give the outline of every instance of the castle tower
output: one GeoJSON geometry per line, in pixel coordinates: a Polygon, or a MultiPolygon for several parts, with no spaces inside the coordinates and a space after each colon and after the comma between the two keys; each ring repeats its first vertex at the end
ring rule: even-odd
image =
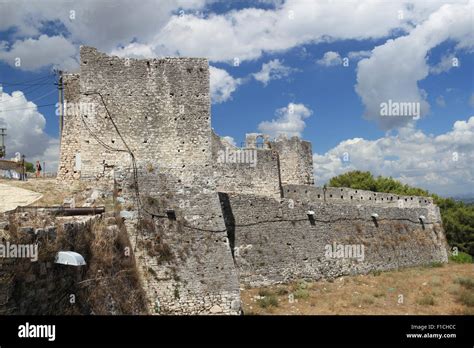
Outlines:
{"type": "Polygon", "coordinates": [[[282,185],[294,184],[297,185],[314,185],[313,163],[312,154],[312,146],[310,142],[302,140],[296,136],[294,136],[289,139],[285,135],[280,135],[275,141],[269,142],[272,149],[277,151],[279,155],[280,176],[282,185]]]}
{"type": "Polygon", "coordinates": [[[160,172],[171,174],[177,181],[189,184],[195,181],[194,174],[211,164],[211,150],[210,146],[211,132],[210,121],[209,72],[207,59],[198,58],[129,59],[106,55],[91,47],[82,46],[80,54],[81,58],[80,75],[64,75],[64,98],[66,102],[77,102],[79,107],[73,118],[65,115],[61,146],[61,159],[58,179],[89,179],[110,178],[116,166],[130,166],[132,152],[138,165],[143,168],[160,168],[160,172]],[[74,169],[74,164],[80,164],[80,174],[78,168],[74,169]]]}

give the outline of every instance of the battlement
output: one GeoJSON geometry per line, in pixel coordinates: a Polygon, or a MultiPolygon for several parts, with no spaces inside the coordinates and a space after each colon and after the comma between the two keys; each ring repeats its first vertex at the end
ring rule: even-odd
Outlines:
{"type": "Polygon", "coordinates": [[[271,148],[270,141],[270,136],[265,134],[259,133],[248,133],[247,135],[246,133],[246,138],[245,147],[248,148],[256,148],[269,149],[271,148]]]}
{"type": "Polygon", "coordinates": [[[412,208],[425,207],[434,205],[433,198],[429,197],[409,196],[399,195],[388,193],[377,192],[347,188],[325,187],[320,187],[301,185],[285,185],[282,190],[284,197],[300,201],[311,202],[321,202],[351,204],[358,205],[360,204],[404,208],[412,208]]]}

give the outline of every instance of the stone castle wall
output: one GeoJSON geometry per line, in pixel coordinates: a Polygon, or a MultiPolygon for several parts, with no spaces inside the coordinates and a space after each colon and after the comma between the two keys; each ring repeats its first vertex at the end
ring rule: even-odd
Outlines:
{"type": "MultiPolygon", "coordinates": [[[[36,228],[32,226],[15,227],[19,232],[20,240],[12,239],[11,232],[14,227],[10,220],[9,214],[0,214],[0,229],[1,243],[5,246],[7,241],[13,244],[38,244],[38,260],[32,261],[26,258],[0,258],[0,315],[55,315],[66,314],[72,311],[73,306],[69,301],[71,295],[77,296],[77,283],[83,280],[83,269],[76,267],[56,264],[54,258],[55,254],[58,250],[55,244],[57,234],[61,231],[65,234],[66,226],[69,233],[82,235],[90,232],[90,222],[78,222],[66,218],[62,224],[56,223],[46,227],[36,228]]],[[[17,218],[14,212],[10,214],[19,220],[24,217],[17,218]]],[[[83,253],[82,249],[76,251],[83,253]]],[[[78,297],[77,302],[82,301],[78,297]]]]}
{"type": "Polygon", "coordinates": [[[286,198],[278,200],[254,195],[242,195],[222,194],[222,199],[226,202],[225,215],[226,224],[232,236],[231,243],[234,247],[234,257],[240,273],[240,281],[251,286],[259,286],[304,279],[334,278],[343,275],[365,273],[376,270],[382,271],[437,262],[447,262],[446,242],[439,217],[432,206],[405,209],[381,205],[361,205],[327,202],[297,202],[286,198]],[[326,258],[326,247],[335,243],[345,245],[364,245],[364,258],[360,261],[346,257],[340,258],[326,258]],[[420,214],[427,217],[423,224],[419,219],[420,214]],[[370,216],[374,213],[378,214],[376,221],[370,216]],[[308,216],[309,209],[313,211],[315,215],[308,216]]]}
{"type": "Polygon", "coordinates": [[[239,148],[230,144],[213,133],[212,142],[212,149],[214,168],[214,174],[219,192],[229,192],[249,194],[257,194],[276,198],[281,196],[278,159],[278,153],[270,149],[256,148],[239,148]],[[231,156],[239,156],[244,159],[243,161],[234,163],[231,156]],[[244,158],[251,159],[246,161],[244,158]]]}
{"type": "Polygon", "coordinates": [[[122,214],[135,251],[141,277],[147,297],[149,313],[159,314],[240,314],[240,300],[238,274],[233,259],[218,195],[214,187],[208,185],[205,179],[198,181],[192,186],[185,186],[175,181],[168,175],[151,172],[139,176],[138,183],[140,190],[140,205],[136,205],[136,189],[130,185],[132,172],[127,171],[121,172],[116,170],[116,181],[121,197],[126,203],[123,208],[129,207],[129,211],[124,210],[122,214]],[[171,210],[174,217],[168,215],[171,210]]]}
{"type": "Polygon", "coordinates": [[[407,196],[394,194],[346,188],[326,187],[328,188],[302,185],[286,185],[282,187],[284,197],[299,201],[322,202],[341,203],[351,203],[357,206],[361,204],[403,208],[415,208],[420,207],[433,206],[433,199],[429,197],[407,196]]]}

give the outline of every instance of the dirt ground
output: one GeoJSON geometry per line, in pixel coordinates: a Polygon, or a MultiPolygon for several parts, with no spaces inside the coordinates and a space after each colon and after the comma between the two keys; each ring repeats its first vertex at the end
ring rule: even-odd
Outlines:
{"type": "MultiPolygon", "coordinates": [[[[58,205],[63,203],[64,198],[68,197],[71,193],[75,191],[75,187],[72,187],[69,185],[57,183],[56,179],[43,179],[29,178],[28,181],[24,181],[5,179],[0,179],[0,184],[4,184],[7,185],[37,192],[43,195],[43,196],[40,200],[35,202],[35,205],[58,205]]],[[[78,189],[80,185],[71,185],[73,186],[77,186],[78,189]]]]}
{"type": "Polygon", "coordinates": [[[381,315],[405,315],[409,314],[432,315],[452,314],[459,315],[474,315],[474,264],[461,264],[449,263],[441,266],[431,267],[419,267],[368,275],[349,276],[338,278],[333,281],[300,282],[263,288],[246,289],[241,292],[244,311],[245,314],[276,315],[362,315],[366,314],[381,315]]]}
{"type": "MultiPolygon", "coordinates": [[[[28,181],[24,181],[5,179],[0,179],[0,186],[1,184],[33,191],[42,195],[40,199],[33,202],[28,205],[41,206],[55,206],[62,205],[65,198],[75,197],[76,201],[76,206],[81,206],[91,193],[92,186],[84,182],[61,182],[53,178],[29,178],[28,181]]],[[[109,208],[111,199],[98,199],[94,205],[96,206],[105,205],[109,208]]]]}
{"type": "Polygon", "coordinates": [[[41,199],[42,195],[39,193],[26,189],[0,183],[0,213],[14,209],[18,206],[22,206],[29,205],[41,199]]]}

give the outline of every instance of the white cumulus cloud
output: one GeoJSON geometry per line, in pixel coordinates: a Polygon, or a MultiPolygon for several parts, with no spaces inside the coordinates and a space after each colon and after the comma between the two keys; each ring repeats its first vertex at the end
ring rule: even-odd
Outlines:
{"type": "Polygon", "coordinates": [[[296,70],[290,67],[285,66],[279,59],[275,59],[263,64],[261,69],[259,72],[252,74],[255,79],[260,82],[265,86],[269,83],[269,81],[283,78],[289,76],[292,72],[296,70]]]}
{"type": "Polygon", "coordinates": [[[230,144],[234,146],[237,146],[236,142],[234,138],[230,136],[224,136],[221,138],[230,144]]]}
{"type": "Polygon", "coordinates": [[[24,70],[35,70],[45,66],[52,65],[58,68],[70,71],[75,70],[78,66],[78,61],[74,58],[77,53],[76,47],[72,43],[62,36],[52,36],[42,35],[37,39],[28,39],[15,41],[9,49],[4,45],[0,49],[0,59],[12,66],[24,70]]]}
{"type": "Polygon", "coordinates": [[[6,146],[7,148],[7,157],[13,157],[16,152],[20,152],[26,156],[26,160],[30,162],[38,160],[47,162],[48,170],[56,171],[59,157],[59,141],[45,133],[46,120],[36,107],[35,103],[28,101],[22,91],[15,91],[10,94],[6,93],[1,93],[0,106],[0,127],[7,128],[6,146]]]}
{"type": "Polygon", "coordinates": [[[405,126],[413,122],[413,118],[407,117],[381,117],[380,112],[381,104],[391,101],[402,103],[419,103],[422,116],[428,113],[430,107],[426,99],[426,92],[418,87],[418,82],[426,78],[430,71],[426,58],[429,51],[436,46],[449,39],[457,41],[462,47],[474,47],[472,32],[472,5],[474,1],[464,2],[453,4],[446,4],[430,15],[428,19],[412,30],[408,35],[389,40],[384,44],[374,48],[371,57],[358,62],[356,91],[361,98],[365,106],[365,118],[376,121],[383,129],[390,129],[405,126]]]}
{"type": "Polygon", "coordinates": [[[358,170],[369,171],[376,175],[391,176],[407,184],[426,189],[436,193],[447,195],[454,195],[466,193],[466,189],[474,187],[474,169],[472,165],[474,158],[474,115],[467,120],[455,122],[451,131],[437,136],[426,134],[411,127],[404,128],[396,135],[388,136],[374,140],[368,140],[361,138],[345,140],[324,154],[313,154],[315,178],[318,185],[324,184],[332,177],[351,170],[358,170]]]}
{"type": "Polygon", "coordinates": [[[288,106],[276,110],[275,114],[276,118],[271,121],[263,121],[258,125],[258,129],[262,132],[270,135],[276,137],[281,134],[289,136],[297,136],[301,137],[302,132],[306,126],[305,119],[309,117],[313,112],[303,104],[299,104],[289,103],[288,106]]]}
{"type": "Polygon", "coordinates": [[[363,50],[361,51],[352,51],[348,53],[348,57],[351,59],[357,60],[360,59],[370,57],[371,53],[371,51],[369,50],[363,50]]]}
{"type": "Polygon", "coordinates": [[[342,63],[342,59],[339,53],[333,51],[329,51],[324,54],[322,58],[316,61],[317,64],[328,67],[333,66],[339,65],[342,63]]]}
{"type": "Polygon", "coordinates": [[[434,74],[438,74],[449,71],[451,69],[455,67],[459,67],[461,64],[458,59],[455,55],[451,53],[452,54],[447,54],[442,56],[440,61],[435,65],[431,67],[430,68],[430,73],[434,74]]]}
{"type": "Polygon", "coordinates": [[[211,99],[212,103],[221,103],[226,101],[230,99],[232,94],[237,88],[241,83],[241,79],[237,79],[232,77],[226,70],[210,66],[210,83],[211,99]]]}

